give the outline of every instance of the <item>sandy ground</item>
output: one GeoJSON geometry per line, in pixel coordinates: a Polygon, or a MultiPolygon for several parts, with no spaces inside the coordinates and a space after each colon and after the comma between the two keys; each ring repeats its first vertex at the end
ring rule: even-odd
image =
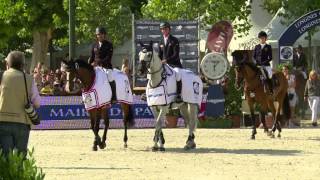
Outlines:
{"type": "Polygon", "coordinates": [[[42,167],[47,179],[68,180],[75,180],[84,179],[88,180],[103,179],[183,179],[269,179],[291,179],[319,179],[320,175],[320,128],[309,128],[307,129],[284,129],[281,139],[270,139],[259,129],[255,140],[249,140],[250,129],[198,129],[196,135],[197,149],[190,151],[182,150],[188,134],[186,129],[165,129],[164,133],[166,140],[166,152],[150,152],[154,129],[134,129],[129,131],[129,147],[124,150],[122,141],[123,137],[123,130],[110,130],[108,134],[109,139],[107,149],[96,152],[90,151],[93,139],[93,134],[90,130],[31,131],[29,148],[35,147],[35,156],[38,166],[42,167]]]}

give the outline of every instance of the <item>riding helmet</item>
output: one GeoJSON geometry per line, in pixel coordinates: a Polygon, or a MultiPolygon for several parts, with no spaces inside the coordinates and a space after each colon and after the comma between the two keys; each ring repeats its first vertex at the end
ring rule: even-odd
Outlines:
{"type": "Polygon", "coordinates": [[[106,34],[106,29],[103,27],[97,27],[95,33],[98,34],[106,34]]]}
{"type": "Polygon", "coordinates": [[[170,24],[167,22],[161,22],[160,25],[160,29],[165,28],[169,28],[170,30],[170,24]]]}
{"type": "Polygon", "coordinates": [[[260,33],[259,31],[258,38],[265,37],[267,38],[267,33],[265,31],[261,31],[260,33]]]}

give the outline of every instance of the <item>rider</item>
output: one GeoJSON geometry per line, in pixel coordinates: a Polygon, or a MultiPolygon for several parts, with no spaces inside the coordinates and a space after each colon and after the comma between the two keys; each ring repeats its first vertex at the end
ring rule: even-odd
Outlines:
{"type": "Polygon", "coordinates": [[[116,85],[112,75],[112,65],[111,61],[113,53],[113,46],[111,42],[107,40],[106,39],[106,29],[103,27],[97,27],[95,32],[96,36],[96,41],[93,45],[91,51],[91,55],[89,59],[89,63],[93,66],[100,66],[106,69],[107,71],[109,81],[112,92],[112,97],[111,101],[114,102],[116,101],[116,85]]]}
{"type": "Polygon", "coordinates": [[[272,50],[271,45],[270,45],[266,43],[267,37],[267,36],[266,32],[262,31],[260,33],[259,31],[258,37],[260,40],[260,44],[256,45],[254,49],[253,58],[255,61],[256,65],[261,67],[263,69],[262,72],[265,77],[264,78],[266,79],[266,83],[267,83],[271,94],[273,94],[273,90],[272,73],[272,69],[270,65],[270,61],[272,61],[272,50]],[[264,70],[267,71],[267,75],[266,76],[264,70]]]}
{"type": "Polygon", "coordinates": [[[299,70],[303,73],[304,78],[307,79],[307,69],[308,65],[305,53],[304,54],[303,49],[301,45],[299,45],[296,52],[293,56],[293,65],[294,69],[299,70]]]}
{"type": "MultiPolygon", "coordinates": [[[[171,28],[169,23],[167,22],[163,22],[161,23],[160,24],[160,30],[163,36],[159,44],[159,57],[161,60],[163,64],[167,64],[175,69],[176,72],[179,72],[179,69],[183,67],[180,61],[179,54],[180,48],[178,39],[170,34],[170,32],[171,28]]],[[[177,80],[177,95],[176,102],[180,103],[182,100],[181,93],[182,89],[182,85],[181,78],[177,80]]]]}

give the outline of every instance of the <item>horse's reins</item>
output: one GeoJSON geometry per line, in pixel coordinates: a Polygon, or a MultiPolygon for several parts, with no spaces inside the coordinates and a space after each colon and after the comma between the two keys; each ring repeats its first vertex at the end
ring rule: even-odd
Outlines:
{"type": "MultiPolygon", "coordinates": [[[[165,78],[166,80],[166,74],[165,69],[163,64],[159,69],[153,72],[149,72],[148,69],[148,68],[147,69],[147,74],[151,74],[149,75],[155,74],[159,72],[163,69],[164,69],[163,73],[161,75],[161,81],[155,86],[151,86],[150,82],[149,85],[151,88],[155,88],[159,86],[163,81],[165,78]]],[[[147,67],[148,67],[149,65],[150,68],[150,64],[153,59],[154,61],[153,55],[153,51],[150,52],[152,52],[151,54],[150,61],[149,59],[148,63],[147,67]]]]}

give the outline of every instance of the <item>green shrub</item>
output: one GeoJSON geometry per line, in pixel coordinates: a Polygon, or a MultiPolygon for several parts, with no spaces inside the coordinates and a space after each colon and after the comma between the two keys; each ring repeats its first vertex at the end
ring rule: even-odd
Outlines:
{"type": "Polygon", "coordinates": [[[241,115],[242,97],[241,97],[243,93],[243,88],[239,89],[240,90],[236,89],[235,84],[235,76],[236,78],[235,71],[235,67],[233,66],[232,65],[227,74],[228,78],[227,93],[225,96],[225,115],[241,115]]]}
{"type": "Polygon", "coordinates": [[[35,159],[33,158],[33,154],[34,150],[28,152],[26,159],[25,159],[23,154],[19,153],[15,150],[10,152],[7,158],[0,152],[0,180],[43,180],[45,176],[45,175],[42,171],[42,169],[37,167],[35,164],[35,159]]]}
{"type": "Polygon", "coordinates": [[[232,126],[232,120],[228,119],[229,118],[219,117],[216,118],[212,117],[206,117],[204,121],[199,121],[199,125],[197,126],[200,128],[231,128],[232,126]]]}

